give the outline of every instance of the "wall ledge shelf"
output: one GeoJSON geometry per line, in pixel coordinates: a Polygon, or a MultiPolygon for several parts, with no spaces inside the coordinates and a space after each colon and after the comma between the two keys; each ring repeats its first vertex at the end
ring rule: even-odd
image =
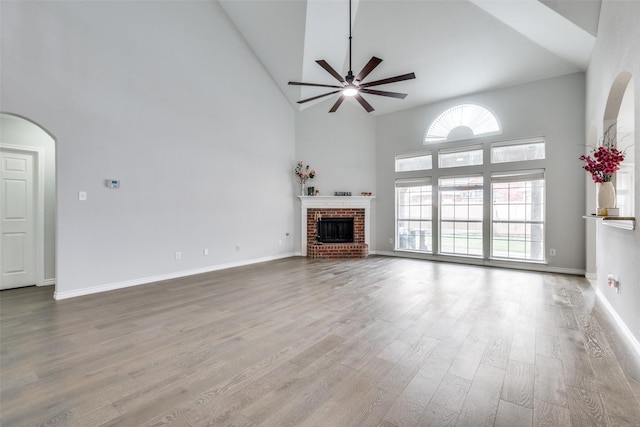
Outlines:
{"type": "Polygon", "coordinates": [[[609,216],[584,215],[583,218],[588,219],[592,219],[602,221],[602,225],[603,224],[607,226],[629,230],[635,230],[636,217],[609,216]]]}

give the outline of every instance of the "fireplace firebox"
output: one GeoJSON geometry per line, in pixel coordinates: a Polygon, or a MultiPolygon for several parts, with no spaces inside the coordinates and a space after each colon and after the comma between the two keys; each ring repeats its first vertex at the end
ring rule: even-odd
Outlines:
{"type": "Polygon", "coordinates": [[[354,242],[354,218],[322,218],[317,224],[317,235],[316,240],[321,243],[350,243],[354,242]]]}

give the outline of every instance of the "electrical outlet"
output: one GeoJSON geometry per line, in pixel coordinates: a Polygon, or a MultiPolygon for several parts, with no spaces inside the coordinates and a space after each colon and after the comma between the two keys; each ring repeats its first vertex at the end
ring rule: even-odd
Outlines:
{"type": "Polygon", "coordinates": [[[78,200],[81,201],[86,201],[87,199],[87,192],[85,191],[80,191],[78,194],[78,200]]]}
{"type": "Polygon", "coordinates": [[[550,249],[549,251],[549,255],[552,256],[556,256],[556,249],[550,249]]]}
{"type": "Polygon", "coordinates": [[[240,250],[240,245],[238,244],[236,244],[235,248],[236,252],[239,252],[240,250]]]}
{"type": "Polygon", "coordinates": [[[393,238],[389,238],[389,240],[388,240],[390,245],[393,245],[394,241],[393,242],[393,238]]]}
{"type": "Polygon", "coordinates": [[[282,246],[282,240],[281,239],[277,242],[279,242],[279,246],[282,246]]]}
{"type": "Polygon", "coordinates": [[[203,256],[207,256],[209,253],[209,252],[208,248],[204,248],[203,251],[203,256]]]}
{"type": "Polygon", "coordinates": [[[616,289],[616,293],[620,293],[620,285],[617,276],[613,274],[608,274],[607,279],[607,284],[608,286],[616,289]]]}
{"type": "Polygon", "coordinates": [[[175,258],[176,260],[180,260],[181,258],[181,252],[175,252],[175,258]]]}

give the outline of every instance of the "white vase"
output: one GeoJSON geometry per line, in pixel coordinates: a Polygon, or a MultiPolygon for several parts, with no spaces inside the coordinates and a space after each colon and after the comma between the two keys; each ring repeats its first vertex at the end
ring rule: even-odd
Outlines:
{"type": "Polygon", "coordinates": [[[300,196],[304,196],[306,195],[305,192],[305,183],[303,182],[301,182],[300,196]]]}
{"type": "Polygon", "coordinates": [[[610,208],[615,208],[616,202],[616,198],[615,189],[612,182],[604,182],[600,183],[598,191],[598,210],[610,208]]]}

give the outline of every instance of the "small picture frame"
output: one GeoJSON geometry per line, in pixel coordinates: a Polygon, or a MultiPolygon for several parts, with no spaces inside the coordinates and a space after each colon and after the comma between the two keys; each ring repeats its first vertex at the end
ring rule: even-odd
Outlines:
{"type": "Polygon", "coordinates": [[[315,196],[315,187],[311,186],[310,186],[308,187],[307,188],[307,195],[310,196],[315,196]]]}

